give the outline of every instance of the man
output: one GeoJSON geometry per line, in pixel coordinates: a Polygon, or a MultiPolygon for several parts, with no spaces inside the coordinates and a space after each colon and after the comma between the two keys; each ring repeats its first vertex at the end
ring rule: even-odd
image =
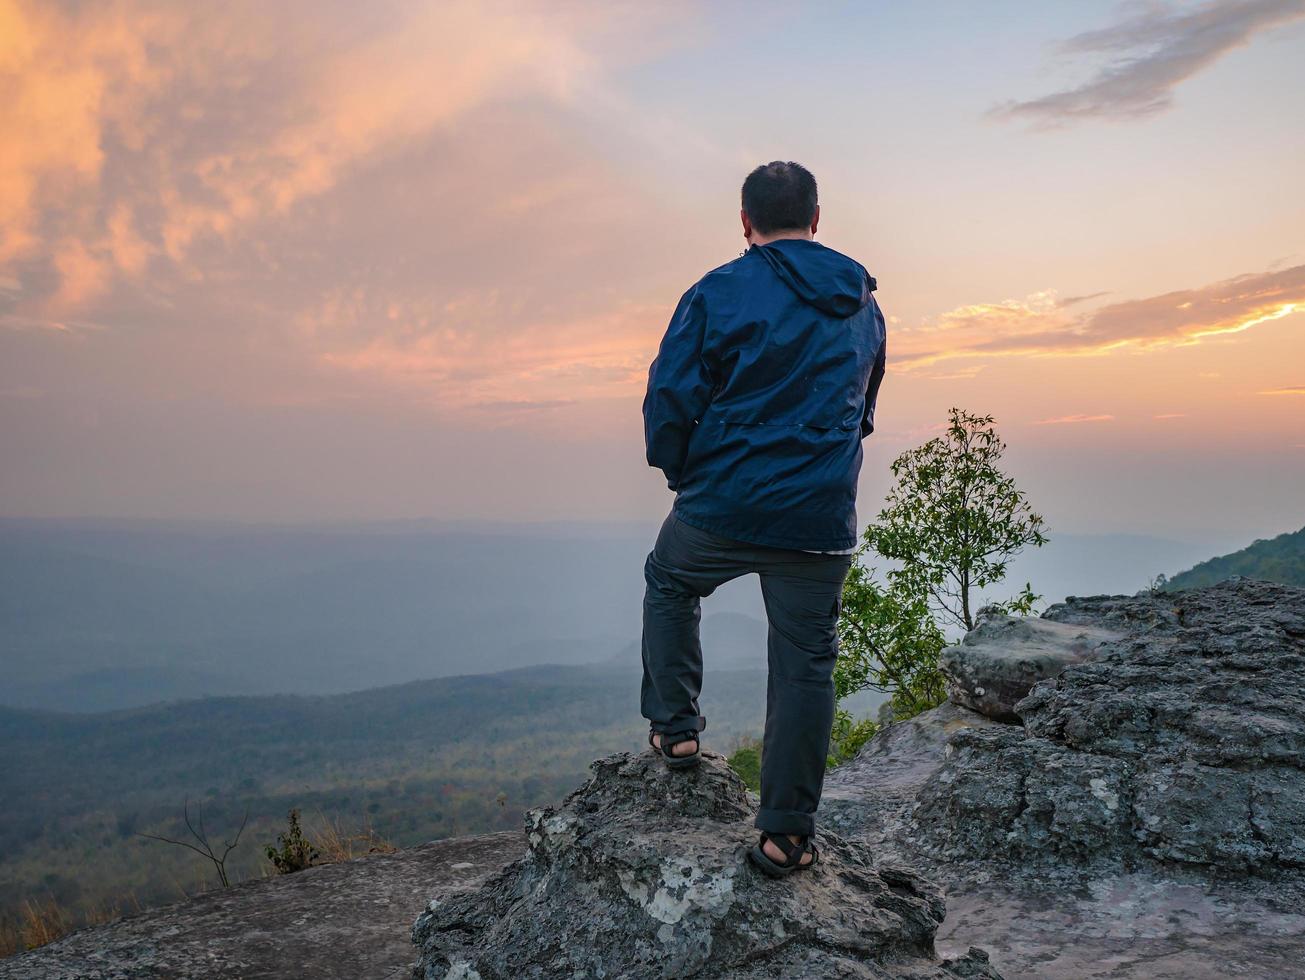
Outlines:
{"type": "Polygon", "coordinates": [[[835,705],[832,677],[843,586],[857,542],[856,493],[865,437],[873,430],[876,397],[884,371],[885,321],[872,293],[876,282],[856,261],[814,241],[820,215],[815,177],[797,163],[776,161],[756,168],[743,183],[741,221],[748,248],[740,257],[708,273],[682,296],[650,369],[643,409],[648,463],[662,470],[676,499],[645,562],[641,712],[650,722],[649,742],[676,768],[694,765],[699,759],[698,733],[706,727],[698,707],[703,667],[699,637],[700,601],[727,580],[757,572],[769,621],[767,705],[763,745],[758,844],[749,855],[768,875],[781,876],[816,863],[815,815],[820,799],[835,705]]]}

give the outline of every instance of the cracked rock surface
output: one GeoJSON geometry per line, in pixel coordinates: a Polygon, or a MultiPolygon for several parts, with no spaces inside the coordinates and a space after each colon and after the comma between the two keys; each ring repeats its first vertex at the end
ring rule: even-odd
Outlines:
{"type": "Polygon", "coordinates": [[[935,957],[933,937],[945,914],[940,890],[903,865],[873,863],[867,850],[832,833],[820,834],[821,862],[816,868],[776,881],[763,876],[745,858],[757,835],[752,825],[757,803],[722,757],[706,750],[697,769],[670,771],[654,752],[617,754],[594,762],[592,779],[557,806],[531,810],[527,816],[528,854],[488,880],[480,890],[433,902],[412,928],[421,956],[413,975],[423,979],[730,977],[915,977],[919,978],[998,977],[979,949],[945,962],[935,957]]]}
{"type": "Polygon", "coordinates": [[[1072,665],[1036,686],[1017,706],[1024,723],[1004,724],[951,702],[880,732],[859,755],[827,778],[820,819],[889,860],[906,862],[945,886],[948,915],[936,938],[943,953],[980,940],[1007,980],[1286,978],[1305,975],[1305,590],[1250,580],[1234,580],[1207,588],[1170,593],[1072,598],[1047,610],[1045,620],[1121,634],[1098,650],[1098,660],[1072,665]]]}
{"type": "Polygon", "coordinates": [[[914,820],[921,837],[942,857],[963,859],[1005,857],[1025,862],[1118,860],[1130,865],[1145,860],[1251,874],[1305,868],[1305,590],[1241,579],[1210,588],[1168,594],[1070,600],[1049,610],[1047,617],[1080,627],[1121,626],[1132,631],[1094,662],[1081,664],[1037,685],[1016,707],[1024,726],[963,732],[949,742],[947,761],[922,789],[914,820]]]}

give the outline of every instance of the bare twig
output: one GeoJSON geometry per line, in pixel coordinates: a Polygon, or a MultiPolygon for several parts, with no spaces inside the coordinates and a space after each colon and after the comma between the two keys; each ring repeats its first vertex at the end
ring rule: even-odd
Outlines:
{"type": "Polygon", "coordinates": [[[198,830],[191,820],[187,798],[183,805],[183,819],[188,831],[198,842],[198,846],[184,840],[178,840],[156,834],[138,833],[140,837],[163,842],[186,848],[204,857],[213,863],[222,887],[229,887],[230,883],[225,864],[228,856],[237,846],[247,824],[249,812],[246,808],[242,821],[233,840],[223,842],[224,848],[220,856],[215,851],[208,838],[203,819],[201,803],[197,808],[198,830]]]}

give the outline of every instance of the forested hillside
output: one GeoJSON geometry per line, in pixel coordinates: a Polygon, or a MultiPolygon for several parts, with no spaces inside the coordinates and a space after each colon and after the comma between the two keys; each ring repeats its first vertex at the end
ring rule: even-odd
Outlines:
{"type": "MultiPolygon", "coordinates": [[[[401,846],[457,834],[520,828],[524,808],[559,798],[585,778],[589,761],[613,750],[643,748],[646,725],[639,715],[637,663],[591,667],[542,666],[497,674],[446,678],[342,695],[214,698],[91,715],[0,709],[0,800],[0,916],[12,916],[22,901],[52,898],[75,911],[134,899],[147,906],[214,883],[213,868],[192,852],[140,837],[141,832],[185,838],[182,808],[188,798],[193,818],[201,804],[208,833],[216,842],[231,836],[248,809],[249,824],[228,865],[234,880],[263,872],[263,850],[286,826],[288,809],[299,807],[309,828],[328,820],[351,830],[368,825],[379,835],[401,846]]],[[[725,749],[738,734],[759,734],[765,702],[764,671],[709,671],[701,706],[710,719],[710,747],[725,749]]]]}
{"type": "Polygon", "coordinates": [[[1285,533],[1270,539],[1262,539],[1239,551],[1207,560],[1169,579],[1166,587],[1171,590],[1207,586],[1237,575],[1297,586],[1305,586],[1305,527],[1295,532],[1285,533]]]}

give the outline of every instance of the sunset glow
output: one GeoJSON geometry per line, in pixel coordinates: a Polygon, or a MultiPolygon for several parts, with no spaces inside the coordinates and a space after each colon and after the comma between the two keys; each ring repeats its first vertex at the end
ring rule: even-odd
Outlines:
{"type": "Polygon", "coordinates": [[[649,364],[678,296],[701,274],[739,254],[738,186],[752,165],[772,158],[801,160],[821,182],[821,242],[859,258],[875,276],[890,324],[879,433],[867,443],[864,516],[882,492],[891,458],[938,424],[952,404],[995,415],[1018,468],[1058,527],[1104,529],[1279,528],[1300,526],[1304,454],[1305,303],[1305,4],[1001,5],[994,14],[964,3],[835,5],[47,3],[0,0],[0,452],[0,514],[302,519],[654,517],[669,505],[663,481],[644,463],[638,411],[649,364]]]}

